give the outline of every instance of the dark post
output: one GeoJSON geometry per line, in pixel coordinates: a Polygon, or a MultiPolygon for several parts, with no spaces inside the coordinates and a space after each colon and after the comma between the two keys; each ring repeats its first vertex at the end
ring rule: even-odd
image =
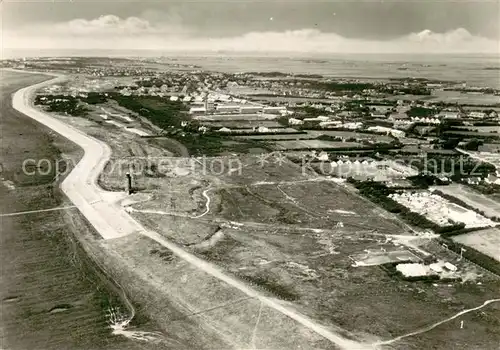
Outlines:
{"type": "Polygon", "coordinates": [[[132,194],[132,180],[131,175],[130,173],[126,173],[127,181],[127,192],[129,195],[132,194]]]}

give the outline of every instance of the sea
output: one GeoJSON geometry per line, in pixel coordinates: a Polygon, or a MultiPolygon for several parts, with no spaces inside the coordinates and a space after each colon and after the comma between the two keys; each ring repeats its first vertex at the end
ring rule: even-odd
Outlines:
{"type": "Polygon", "coordinates": [[[474,54],[332,54],[282,53],[278,54],[222,52],[188,52],[184,53],[147,50],[41,50],[34,51],[26,50],[10,50],[4,49],[4,57],[83,57],[87,56],[100,57],[136,57],[160,58],[165,62],[194,65],[209,71],[227,72],[231,73],[244,72],[278,72],[301,74],[317,74],[334,78],[351,78],[374,79],[401,78],[422,78],[439,80],[464,82],[470,86],[489,87],[500,89],[500,55],[474,54]]]}

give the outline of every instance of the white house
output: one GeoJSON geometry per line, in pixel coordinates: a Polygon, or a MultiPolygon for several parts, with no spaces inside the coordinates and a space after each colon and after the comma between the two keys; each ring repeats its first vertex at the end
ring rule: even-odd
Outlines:
{"type": "Polygon", "coordinates": [[[329,159],[329,157],[327,153],[323,151],[324,152],[322,152],[318,155],[315,157],[320,161],[328,161],[329,159]]]}
{"type": "Polygon", "coordinates": [[[363,125],[362,122],[350,122],[342,125],[341,127],[352,130],[358,129],[362,128],[363,125]]]}
{"type": "Polygon", "coordinates": [[[288,124],[291,125],[300,125],[304,124],[304,121],[299,119],[293,118],[289,118],[288,120],[288,124]]]}
{"type": "Polygon", "coordinates": [[[377,133],[381,133],[390,134],[393,136],[398,138],[403,137],[406,135],[404,131],[380,126],[373,126],[375,127],[370,127],[366,130],[372,131],[377,133]]]}
{"type": "Polygon", "coordinates": [[[206,113],[206,108],[204,107],[193,107],[189,109],[189,114],[194,115],[205,115],[206,113]]]}
{"type": "Polygon", "coordinates": [[[487,114],[483,112],[473,111],[472,110],[469,114],[469,117],[477,119],[483,119],[487,117],[487,114]]]}
{"type": "Polygon", "coordinates": [[[447,261],[444,265],[444,267],[450,271],[451,271],[453,272],[457,270],[457,267],[454,265],[448,262],[447,261]]]}

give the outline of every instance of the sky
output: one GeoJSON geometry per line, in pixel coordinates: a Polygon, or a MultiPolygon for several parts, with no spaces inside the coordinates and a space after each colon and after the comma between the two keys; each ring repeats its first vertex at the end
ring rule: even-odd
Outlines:
{"type": "Polygon", "coordinates": [[[109,0],[105,1],[91,0],[4,0],[1,4],[2,36],[2,48],[67,49],[148,49],[169,51],[216,50],[271,52],[307,52],[430,53],[454,52],[467,53],[498,53],[500,49],[500,0],[485,1],[441,0],[378,1],[336,0],[269,0],[265,1],[239,0],[210,1],[206,0],[187,1],[155,0],[137,1],[109,0]]]}

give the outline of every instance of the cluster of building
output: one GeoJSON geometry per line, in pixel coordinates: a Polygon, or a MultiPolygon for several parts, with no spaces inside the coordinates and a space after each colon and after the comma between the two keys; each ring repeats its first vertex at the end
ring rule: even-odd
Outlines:
{"type": "Polygon", "coordinates": [[[346,79],[342,80],[314,77],[287,75],[280,74],[275,77],[264,74],[264,79],[261,74],[247,73],[234,76],[236,83],[252,88],[266,91],[270,94],[277,96],[288,96],[310,98],[318,98],[325,99],[341,97],[359,99],[365,97],[381,97],[387,94],[402,95],[411,91],[418,91],[421,93],[430,94],[431,87],[427,86],[423,81],[409,79],[407,80],[395,80],[384,82],[372,83],[357,79],[346,79]],[[340,86],[330,87],[331,83],[338,84],[336,83],[345,84],[345,89],[340,86]],[[351,89],[354,84],[360,84],[355,89],[351,89]],[[322,88],[324,89],[318,89],[318,82],[322,88]]]}
{"type": "MultiPolygon", "coordinates": [[[[314,130],[328,131],[331,138],[336,139],[335,133],[345,130],[372,136],[374,141],[368,142],[366,137],[360,141],[365,145],[377,143],[403,145],[402,151],[409,152],[415,141],[418,151],[442,147],[436,142],[434,130],[446,120],[464,119],[463,124],[485,119],[489,122],[499,121],[497,111],[484,112],[478,109],[466,111],[458,107],[443,108],[428,101],[407,101],[399,97],[388,98],[389,95],[398,95],[406,89],[441,89],[447,87],[446,83],[432,84],[424,81],[398,80],[387,82],[368,83],[354,79],[340,81],[317,77],[281,76],[277,77],[255,74],[232,74],[191,70],[161,72],[147,69],[147,65],[131,65],[91,64],[75,68],[81,78],[67,84],[50,87],[44,93],[86,97],[89,92],[114,90],[125,96],[154,96],[185,103],[193,119],[204,120],[238,120],[275,119],[284,128],[309,131],[314,130]],[[270,91],[277,96],[299,96],[303,99],[266,99],[237,93],[239,87],[262,88],[270,91]],[[348,93],[343,94],[338,91],[329,91],[329,84],[336,86],[344,84],[347,92],[350,85],[355,87],[348,93]],[[414,106],[424,110],[424,116],[414,116],[414,106]],[[133,79],[104,78],[125,75],[133,79]],[[364,84],[373,88],[359,89],[364,84]]],[[[252,124],[246,132],[265,133],[279,133],[285,130],[252,124]]],[[[479,151],[495,149],[499,144],[491,141],[481,145],[479,151]]],[[[217,127],[222,132],[232,132],[233,126],[223,124],[217,127]]],[[[211,129],[207,124],[201,132],[211,129]]],[[[341,137],[340,141],[353,141],[341,137]]]]}
{"type": "Polygon", "coordinates": [[[397,129],[390,128],[382,126],[372,126],[374,127],[369,127],[368,126],[367,131],[389,135],[391,135],[397,138],[403,138],[407,135],[404,131],[397,129]]]}
{"type": "Polygon", "coordinates": [[[267,106],[255,103],[249,103],[248,101],[239,99],[221,99],[221,98],[206,96],[204,102],[200,96],[197,96],[191,104],[191,107],[188,113],[194,116],[204,116],[217,114],[218,116],[225,115],[233,115],[262,114],[268,114],[281,116],[289,114],[287,108],[283,106],[267,106]]]}
{"type": "Polygon", "coordinates": [[[112,90],[114,87],[116,82],[112,80],[102,79],[90,79],[77,77],[63,84],[56,84],[45,87],[41,90],[41,94],[49,94],[62,95],[76,97],[81,97],[86,98],[90,92],[100,92],[112,90]]]}
{"type": "Polygon", "coordinates": [[[92,68],[93,67],[87,67],[81,68],[79,67],[70,69],[71,73],[78,74],[83,74],[88,76],[97,77],[124,77],[147,76],[152,76],[156,74],[156,72],[145,68],[137,67],[118,66],[110,65],[105,66],[92,68]]]}
{"type": "Polygon", "coordinates": [[[409,123],[429,124],[433,124],[436,125],[441,124],[441,120],[438,118],[420,117],[412,117],[410,122],[409,123]]]}

